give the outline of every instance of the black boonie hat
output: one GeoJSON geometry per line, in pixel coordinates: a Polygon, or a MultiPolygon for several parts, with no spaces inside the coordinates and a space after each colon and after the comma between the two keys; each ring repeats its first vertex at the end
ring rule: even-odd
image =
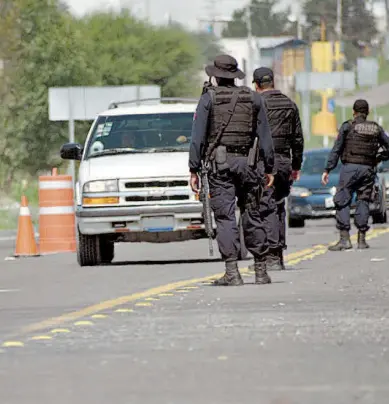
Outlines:
{"type": "Polygon", "coordinates": [[[272,82],[274,79],[274,74],[272,70],[272,69],[265,67],[260,67],[254,71],[252,84],[253,83],[257,82],[258,83],[268,82],[272,82]]]}
{"type": "Polygon", "coordinates": [[[369,105],[367,101],[363,99],[359,99],[357,100],[356,100],[353,106],[353,110],[358,113],[369,114],[369,105]]]}
{"type": "Polygon", "coordinates": [[[237,79],[242,79],[245,77],[245,73],[238,68],[238,63],[236,59],[231,56],[227,55],[221,55],[216,57],[214,61],[214,65],[210,65],[206,66],[205,71],[209,77],[223,78],[232,79],[239,78],[237,79]]]}

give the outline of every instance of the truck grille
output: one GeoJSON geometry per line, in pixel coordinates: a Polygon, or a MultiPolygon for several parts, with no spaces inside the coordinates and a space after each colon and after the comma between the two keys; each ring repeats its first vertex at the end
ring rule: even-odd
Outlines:
{"type": "Polygon", "coordinates": [[[142,188],[161,188],[182,187],[187,187],[188,185],[188,181],[182,180],[163,181],[153,180],[155,181],[139,182],[126,182],[125,185],[126,190],[127,189],[142,188]]]}
{"type": "Polygon", "coordinates": [[[174,195],[172,196],[148,196],[144,197],[140,196],[135,196],[127,197],[125,198],[126,202],[143,202],[164,201],[174,201],[189,200],[189,195],[174,195]]]}
{"type": "Polygon", "coordinates": [[[130,179],[124,179],[119,182],[119,189],[123,196],[122,203],[130,205],[161,204],[178,204],[183,201],[190,201],[192,197],[192,193],[189,184],[189,175],[188,178],[171,178],[165,177],[145,179],[138,178],[129,180],[130,179]]]}

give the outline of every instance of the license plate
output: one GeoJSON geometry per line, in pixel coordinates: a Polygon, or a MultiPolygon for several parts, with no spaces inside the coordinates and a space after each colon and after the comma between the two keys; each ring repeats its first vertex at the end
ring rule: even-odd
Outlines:
{"type": "Polygon", "coordinates": [[[174,217],[172,216],[154,216],[152,217],[143,217],[142,220],[142,227],[144,231],[151,232],[162,232],[173,231],[174,229],[174,217]]]}
{"type": "Polygon", "coordinates": [[[325,199],[325,207],[327,208],[331,208],[335,207],[334,200],[333,202],[333,197],[329,197],[325,199]]]}

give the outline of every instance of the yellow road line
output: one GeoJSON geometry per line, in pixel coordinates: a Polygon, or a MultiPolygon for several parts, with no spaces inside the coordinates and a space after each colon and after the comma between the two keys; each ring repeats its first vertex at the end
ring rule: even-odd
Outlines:
{"type": "Polygon", "coordinates": [[[58,328],[60,329],[55,329],[51,330],[51,333],[55,334],[66,333],[70,333],[70,330],[68,329],[63,329],[65,328],[62,329],[58,328]]]}
{"type": "Polygon", "coordinates": [[[51,336],[45,335],[42,335],[38,336],[34,336],[30,339],[34,341],[45,340],[51,340],[52,338],[51,336]]]}
{"type": "MultiPolygon", "coordinates": [[[[69,322],[73,322],[100,312],[110,310],[129,303],[156,296],[168,296],[173,295],[173,291],[182,288],[195,285],[201,283],[210,282],[216,278],[222,276],[225,272],[200,278],[196,278],[167,284],[129,295],[105,301],[99,303],[71,313],[66,314],[33,324],[23,328],[20,333],[24,334],[39,331],[56,326],[56,327],[69,322]]],[[[319,245],[314,247],[291,254],[285,257],[285,261],[290,264],[300,262],[308,255],[312,254],[319,255],[324,254],[327,250],[327,246],[319,245]],[[295,258],[291,260],[290,257],[295,258]]],[[[389,229],[378,229],[372,231],[367,238],[373,238],[385,233],[389,233],[389,229]]],[[[243,273],[249,273],[248,267],[240,271],[243,273]]],[[[77,323],[81,326],[82,322],[77,323]]]]}
{"type": "Polygon", "coordinates": [[[76,326],[88,326],[93,325],[93,322],[89,321],[78,321],[73,324],[76,326]]]}
{"type": "Polygon", "coordinates": [[[102,319],[107,317],[107,315],[103,314],[94,314],[96,315],[92,315],[91,318],[96,319],[102,319]]]}
{"type": "Polygon", "coordinates": [[[2,344],[2,347],[24,347],[24,343],[19,341],[7,341],[2,344]]]}
{"type": "Polygon", "coordinates": [[[136,303],[135,306],[142,307],[151,307],[152,305],[152,303],[144,302],[138,302],[140,303],[136,303]]]}

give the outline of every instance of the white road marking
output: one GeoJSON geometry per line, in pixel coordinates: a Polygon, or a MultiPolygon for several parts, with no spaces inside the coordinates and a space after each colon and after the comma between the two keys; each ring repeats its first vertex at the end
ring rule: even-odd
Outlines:
{"type": "Polygon", "coordinates": [[[20,292],[20,289],[0,289],[0,293],[9,293],[20,292]]]}

